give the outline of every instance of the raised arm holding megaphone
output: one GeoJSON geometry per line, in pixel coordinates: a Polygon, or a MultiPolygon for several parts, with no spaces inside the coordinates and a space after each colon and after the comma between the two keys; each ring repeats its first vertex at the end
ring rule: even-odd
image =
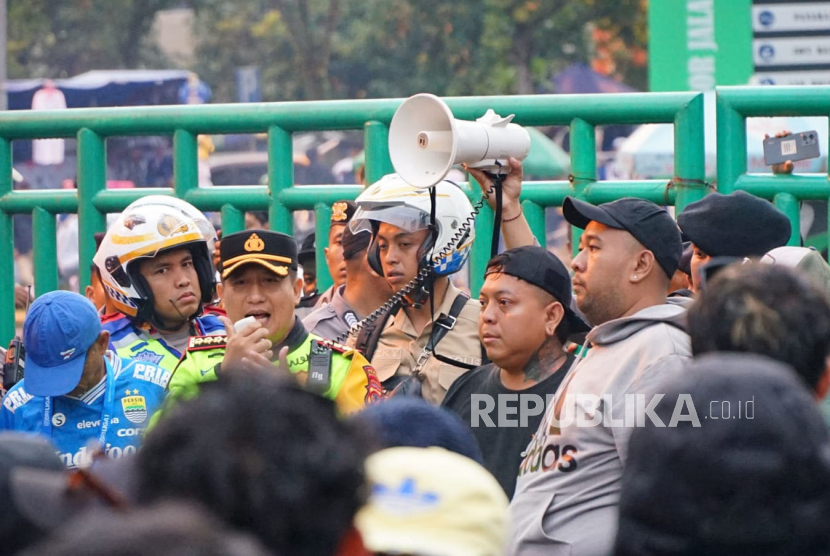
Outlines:
{"type": "Polygon", "coordinates": [[[404,181],[416,187],[432,187],[445,178],[454,165],[460,164],[476,179],[488,199],[490,206],[496,209],[497,201],[494,185],[500,186],[503,203],[500,218],[506,248],[533,244],[535,239],[522,213],[519,197],[521,192],[522,172],[521,160],[529,154],[531,137],[523,127],[512,123],[513,115],[502,117],[489,110],[475,121],[456,120],[445,102],[432,94],[418,94],[403,102],[392,119],[389,136],[389,153],[394,168],[404,181]]]}

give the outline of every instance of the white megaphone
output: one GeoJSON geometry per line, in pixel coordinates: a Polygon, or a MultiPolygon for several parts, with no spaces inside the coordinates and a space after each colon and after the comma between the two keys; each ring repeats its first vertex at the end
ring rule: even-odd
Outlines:
{"type": "Polygon", "coordinates": [[[440,182],[455,164],[466,163],[471,167],[498,174],[509,172],[508,158],[512,156],[521,160],[528,155],[530,147],[530,136],[525,128],[511,123],[514,114],[503,118],[490,109],[475,121],[456,120],[447,105],[438,97],[426,93],[413,96],[402,103],[393,116],[389,132],[389,150],[391,161],[396,171],[404,181],[416,187],[429,188],[440,182]]]}

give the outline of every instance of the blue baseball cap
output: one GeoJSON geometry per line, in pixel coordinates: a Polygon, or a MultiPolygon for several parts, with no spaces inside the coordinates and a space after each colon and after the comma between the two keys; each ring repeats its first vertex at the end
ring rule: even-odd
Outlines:
{"type": "Polygon", "coordinates": [[[97,339],[102,329],[98,312],[88,299],[76,293],[65,291],[53,291],[40,297],[31,305],[23,325],[23,342],[26,352],[24,383],[26,392],[36,396],[59,396],[71,392],[80,382],[87,352],[97,339]]]}

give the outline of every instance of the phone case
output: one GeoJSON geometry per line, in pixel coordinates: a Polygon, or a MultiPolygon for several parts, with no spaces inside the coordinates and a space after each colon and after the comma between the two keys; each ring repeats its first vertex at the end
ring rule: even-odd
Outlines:
{"type": "Polygon", "coordinates": [[[820,157],[818,138],[818,133],[813,130],[788,135],[780,138],[772,137],[763,140],[765,164],[769,165],[778,164],[788,161],[796,161],[820,157]]]}

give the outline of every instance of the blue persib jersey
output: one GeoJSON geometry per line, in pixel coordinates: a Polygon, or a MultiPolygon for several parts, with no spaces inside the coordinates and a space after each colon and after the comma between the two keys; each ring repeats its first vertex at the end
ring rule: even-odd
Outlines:
{"type": "Polygon", "coordinates": [[[153,364],[116,357],[111,351],[106,353],[107,377],[80,398],[61,396],[48,399],[28,394],[25,390],[25,378],[7,393],[0,409],[0,430],[26,431],[40,433],[50,438],[64,464],[71,468],[91,462],[90,447],[103,440],[107,455],[114,459],[136,452],[152,413],[159,407],[165,396],[166,388],[172,373],[153,364]],[[102,425],[108,412],[110,418],[102,439],[102,425]],[[114,377],[114,392],[108,392],[109,376],[114,377]],[[46,412],[51,416],[51,427],[44,424],[46,412]],[[111,408],[106,408],[108,399],[112,400],[111,408]]]}

